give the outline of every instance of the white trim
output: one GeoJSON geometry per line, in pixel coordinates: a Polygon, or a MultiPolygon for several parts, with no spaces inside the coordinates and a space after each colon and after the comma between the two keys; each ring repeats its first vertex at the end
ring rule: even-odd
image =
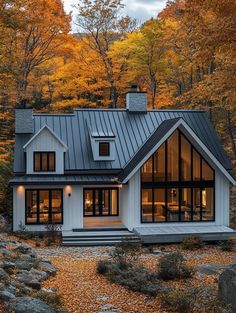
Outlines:
{"type": "Polygon", "coordinates": [[[184,133],[188,133],[186,134],[191,137],[192,141],[193,141],[199,146],[202,153],[202,154],[206,154],[209,158],[215,165],[223,174],[234,186],[236,185],[236,181],[235,180],[222,165],[205,145],[194,132],[185,121],[182,118],[177,121],[175,125],[170,128],[170,129],[162,138],[147,154],[142,160],[122,182],[123,183],[125,183],[130,180],[130,179],[139,168],[150,158],[153,154],[170,136],[179,126],[184,133]]]}
{"type": "Polygon", "coordinates": [[[65,149],[66,150],[68,150],[68,147],[67,146],[55,133],[48,125],[45,125],[30,139],[23,147],[24,150],[29,146],[40,133],[46,129],[52,134],[50,135],[53,135],[57,140],[65,149]]]}

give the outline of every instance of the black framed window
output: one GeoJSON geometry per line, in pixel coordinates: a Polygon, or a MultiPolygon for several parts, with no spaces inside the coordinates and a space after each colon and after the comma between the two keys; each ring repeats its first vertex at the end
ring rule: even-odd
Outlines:
{"type": "Polygon", "coordinates": [[[34,171],[37,172],[54,172],[56,167],[55,152],[34,152],[34,171]]]}
{"type": "Polygon", "coordinates": [[[90,188],[88,189],[84,189],[84,216],[88,217],[91,216],[118,216],[119,212],[118,208],[119,206],[118,201],[119,203],[119,196],[118,192],[119,192],[118,188],[90,188]]]}
{"type": "Polygon", "coordinates": [[[213,169],[194,147],[180,130],[176,130],[170,137],[147,161],[142,167],[141,172],[141,223],[170,222],[181,222],[214,221],[215,217],[215,174],[213,169]]]}
{"type": "Polygon", "coordinates": [[[63,224],[63,189],[27,189],[25,194],[26,200],[26,207],[25,218],[26,224],[46,224],[50,223],[57,224],[63,224]]]}
{"type": "Polygon", "coordinates": [[[99,156],[110,156],[110,143],[108,142],[99,142],[99,156]]]}

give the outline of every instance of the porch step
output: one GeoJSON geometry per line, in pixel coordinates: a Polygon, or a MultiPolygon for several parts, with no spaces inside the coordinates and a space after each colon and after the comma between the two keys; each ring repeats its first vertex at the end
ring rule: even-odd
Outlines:
{"type": "Polygon", "coordinates": [[[140,238],[132,232],[131,232],[126,229],[117,230],[106,229],[102,228],[104,229],[92,229],[91,231],[87,229],[83,231],[76,231],[68,232],[64,231],[62,234],[62,244],[65,246],[93,246],[110,245],[114,245],[122,241],[122,239],[126,238],[133,242],[140,242],[140,238]]]}

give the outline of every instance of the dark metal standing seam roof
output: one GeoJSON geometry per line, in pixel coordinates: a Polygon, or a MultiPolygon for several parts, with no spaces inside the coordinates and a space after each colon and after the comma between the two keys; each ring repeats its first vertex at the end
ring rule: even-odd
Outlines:
{"type": "MultiPolygon", "coordinates": [[[[149,111],[145,114],[134,114],[130,113],[124,109],[76,109],[73,114],[34,114],[34,132],[37,133],[45,124],[49,126],[64,143],[68,146],[68,150],[65,155],[65,170],[70,171],[109,170],[124,169],[134,156],[163,122],[171,119],[182,118],[192,129],[218,160],[227,170],[231,169],[231,164],[219,141],[205,111],[183,110],[157,110],[149,111]],[[94,133],[99,135],[108,134],[115,136],[115,161],[94,161],[93,159],[89,132],[88,127],[94,133]]],[[[20,173],[25,172],[25,167],[23,146],[33,135],[16,134],[14,171],[20,173]]]]}

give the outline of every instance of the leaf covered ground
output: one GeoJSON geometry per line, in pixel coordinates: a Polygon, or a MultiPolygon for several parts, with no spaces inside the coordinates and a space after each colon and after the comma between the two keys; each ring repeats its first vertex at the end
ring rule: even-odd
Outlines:
{"type": "MultiPolygon", "coordinates": [[[[38,254],[50,258],[57,269],[57,276],[45,282],[45,287],[50,288],[57,288],[63,303],[67,308],[69,313],[82,313],[102,312],[106,311],[124,313],[160,313],[171,312],[162,307],[159,297],[154,298],[143,294],[131,291],[119,285],[110,282],[104,277],[96,273],[97,262],[101,259],[109,257],[109,252],[114,248],[108,247],[81,248],[49,247],[50,248],[37,249],[38,254]]],[[[229,252],[223,251],[217,246],[210,246],[208,245],[196,250],[182,250],[186,259],[188,264],[195,266],[211,264],[223,265],[236,262],[236,251],[229,252]]],[[[193,278],[184,280],[178,280],[166,282],[166,286],[180,288],[192,286],[202,286],[211,288],[217,291],[218,275],[207,275],[196,273],[193,278]]],[[[151,253],[148,249],[144,249],[139,261],[146,267],[152,270],[156,270],[156,265],[161,254],[175,251],[182,248],[180,245],[168,245],[164,246],[155,246],[151,253]]]]}

